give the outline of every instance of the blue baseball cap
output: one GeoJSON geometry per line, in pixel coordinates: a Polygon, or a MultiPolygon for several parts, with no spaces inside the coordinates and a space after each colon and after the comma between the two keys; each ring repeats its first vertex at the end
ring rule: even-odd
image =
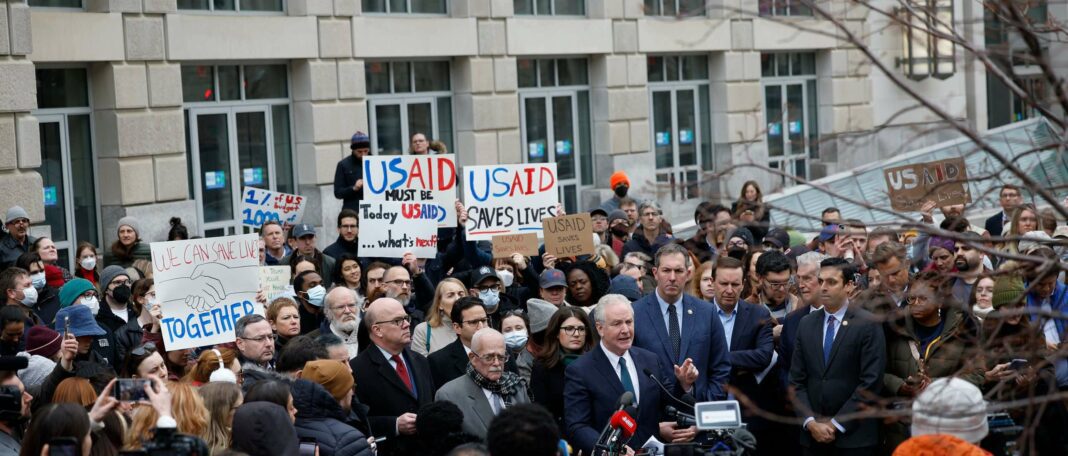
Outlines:
{"type": "Polygon", "coordinates": [[[555,287],[567,287],[566,280],[564,273],[558,269],[546,269],[539,275],[539,282],[540,288],[545,289],[555,287]]]}
{"type": "Polygon", "coordinates": [[[315,228],[311,225],[307,224],[300,224],[292,227],[293,233],[293,237],[298,239],[305,236],[310,235],[315,236],[316,232],[315,228]]]}

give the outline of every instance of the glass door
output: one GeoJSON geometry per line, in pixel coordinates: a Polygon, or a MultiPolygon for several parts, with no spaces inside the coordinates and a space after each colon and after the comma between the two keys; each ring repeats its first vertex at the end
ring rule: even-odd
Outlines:
{"type": "Polygon", "coordinates": [[[767,118],[766,138],[768,147],[769,167],[785,173],[773,181],[780,183],[780,188],[792,185],[797,182],[787,176],[795,176],[802,179],[807,179],[809,150],[810,126],[805,114],[811,111],[809,104],[815,101],[810,98],[809,84],[802,82],[769,84],[764,87],[767,118]]]}
{"type": "Polygon", "coordinates": [[[651,90],[653,119],[652,123],[655,161],[657,171],[658,197],[678,201],[699,197],[699,184],[700,166],[698,145],[702,143],[701,114],[699,97],[705,92],[693,86],[651,90]]]}
{"type": "Polygon", "coordinates": [[[50,225],[51,237],[58,251],[58,264],[74,270],[75,250],[79,242],[88,242],[99,246],[96,193],[93,164],[90,117],[88,113],[78,114],[38,114],[42,164],[37,170],[43,181],[43,194],[46,224],[50,225]]]}
{"type": "Polygon", "coordinates": [[[273,148],[269,107],[249,107],[190,109],[189,127],[195,197],[198,202],[198,214],[203,235],[208,237],[242,233],[243,215],[239,212],[242,187],[247,186],[275,190],[273,148]]]}
{"type": "Polygon", "coordinates": [[[577,204],[579,181],[579,157],[580,153],[579,134],[579,106],[577,93],[571,91],[542,93],[531,95],[521,95],[523,132],[522,137],[525,161],[529,163],[544,163],[553,162],[557,164],[557,174],[560,199],[566,211],[571,212],[578,210],[577,204]]]}
{"type": "Polygon", "coordinates": [[[407,152],[411,136],[417,133],[425,133],[430,140],[440,139],[443,135],[438,134],[438,99],[432,97],[401,98],[395,98],[371,100],[369,110],[371,117],[370,121],[374,128],[371,146],[376,155],[400,155],[407,152]]]}

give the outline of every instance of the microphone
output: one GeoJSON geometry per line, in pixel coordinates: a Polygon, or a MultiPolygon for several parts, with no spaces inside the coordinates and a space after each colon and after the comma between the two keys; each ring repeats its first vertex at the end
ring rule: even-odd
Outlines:
{"type": "Polygon", "coordinates": [[[665,411],[668,416],[675,418],[678,427],[683,428],[694,426],[696,426],[696,418],[692,415],[684,413],[671,406],[666,406],[665,411]]]}
{"type": "Polygon", "coordinates": [[[633,435],[637,428],[637,422],[627,410],[618,410],[610,419],[609,424],[611,431],[606,442],[607,450],[608,454],[618,454],[622,451],[623,447],[633,435]]]}
{"type": "Polygon", "coordinates": [[[608,447],[610,440],[611,433],[613,432],[613,421],[617,415],[621,413],[626,414],[625,409],[632,406],[634,402],[634,393],[627,391],[622,394],[616,401],[616,406],[617,410],[601,432],[595,445],[595,448],[608,451],[608,447]]]}
{"type": "Polygon", "coordinates": [[[643,373],[654,381],[655,384],[671,399],[685,409],[693,410],[696,400],[689,394],[684,394],[682,399],[675,397],[665,385],[661,381],[650,368],[644,368],[643,373]]]}

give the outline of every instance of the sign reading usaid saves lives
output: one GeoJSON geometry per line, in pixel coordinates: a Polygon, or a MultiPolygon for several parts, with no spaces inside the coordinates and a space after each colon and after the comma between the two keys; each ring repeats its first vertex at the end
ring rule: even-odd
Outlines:
{"type": "Polygon", "coordinates": [[[464,202],[468,215],[466,226],[468,241],[492,240],[493,235],[509,233],[533,232],[542,237],[542,219],[556,216],[558,203],[556,163],[537,164],[464,166],[464,202]]]}
{"type": "Polygon", "coordinates": [[[263,308],[255,299],[259,286],[260,266],[257,234],[249,234],[215,238],[151,243],[153,273],[157,295],[163,316],[161,320],[162,332],[168,351],[235,341],[234,325],[238,319],[251,313],[264,314],[263,308]]]}
{"type": "Polygon", "coordinates": [[[363,163],[364,201],[381,201],[421,203],[434,206],[425,208],[425,213],[432,213],[439,227],[453,227],[456,219],[455,207],[457,175],[454,154],[415,156],[366,156],[363,163]]]}
{"type": "Polygon", "coordinates": [[[437,252],[438,228],[437,215],[441,213],[436,204],[388,202],[372,202],[362,201],[358,213],[360,230],[359,243],[359,257],[401,258],[405,253],[410,251],[418,258],[434,258],[437,252]]]}

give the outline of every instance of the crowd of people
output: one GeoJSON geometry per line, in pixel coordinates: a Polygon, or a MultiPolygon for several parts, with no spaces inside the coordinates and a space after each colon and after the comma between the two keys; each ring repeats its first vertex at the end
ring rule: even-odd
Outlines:
{"type": "MultiPolygon", "coordinates": [[[[117,239],[106,251],[85,243],[76,246],[73,272],[60,263],[53,240],[29,236],[29,215],[18,205],[6,211],[0,249],[0,410],[0,454],[43,455],[63,445],[73,454],[103,455],[181,447],[189,454],[298,455],[310,447],[317,455],[542,455],[593,452],[622,395],[631,394],[636,428],[628,442],[630,454],[651,439],[667,444],[708,442],[709,436],[670,412],[696,402],[736,400],[756,445],[745,454],[1003,454],[1007,441],[1030,454],[1068,454],[1066,318],[1068,291],[1062,273],[1068,239],[1068,226],[1023,200],[1024,189],[1005,184],[999,195],[1003,210],[976,228],[965,217],[966,207],[926,205],[915,223],[870,227],[832,207],[821,213],[822,230],[811,236],[773,224],[758,183],[746,182],[730,206],[704,202],[695,210],[696,235],[677,238],[657,202],[633,200],[625,171],[610,176],[614,196],[589,212],[596,242],[595,254],[564,259],[550,255],[494,257],[491,243],[466,240],[464,205],[457,203],[456,228],[440,229],[437,257],[368,258],[359,255],[359,206],[362,195],[361,158],[369,153],[370,138],[359,132],[352,139],[352,155],[338,163],[334,191],[345,207],[337,217],[338,238],[323,249],[315,226],[266,223],[260,228],[262,265],[288,266],[291,287],[278,295],[259,294],[265,313],[248,315],[235,322],[233,343],[169,351],[161,332],[162,311],[152,276],[150,250],[136,218],[123,217],[114,228],[117,239]],[[1018,433],[993,432],[987,418],[998,412],[998,425],[1018,433]],[[127,400],[131,383],[144,397],[127,400]]],[[[170,241],[191,238],[181,220],[171,219],[170,241]]],[[[424,135],[412,151],[428,153],[424,135]]]]}

